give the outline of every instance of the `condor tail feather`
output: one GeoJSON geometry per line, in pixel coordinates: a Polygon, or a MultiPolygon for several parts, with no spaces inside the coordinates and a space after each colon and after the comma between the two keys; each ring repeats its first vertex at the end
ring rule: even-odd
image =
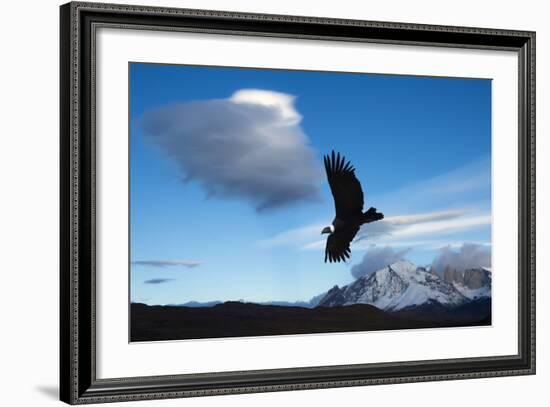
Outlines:
{"type": "Polygon", "coordinates": [[[384,218],[384,217],[383,213],[377,212],[377,208],[371,207],[364,213],[363,214],[363,223],[368,223],[380,220],[384,218]]]}

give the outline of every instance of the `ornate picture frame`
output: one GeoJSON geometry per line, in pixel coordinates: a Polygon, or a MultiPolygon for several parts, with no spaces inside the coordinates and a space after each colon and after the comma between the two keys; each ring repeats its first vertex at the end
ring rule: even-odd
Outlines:
{"type": "Polygon", "coordinates": [[[60,293],[60,399],[69,404],[93,403],[321,388],[535,374],[535,33],[523,31],[305,17],[91,3],[73,2],[60,7],[61,36],[60,41],[60,138],[61,154],[60,177],[61,192],[60,293]],[[518,264],[509,266],[517,270],[518,320],[517,353],[506,355],[406,361],[399,361],[285,368],[103,378],[97,376],[97,285],[96,254],[97,190],[96,165],[99,160],[96,147],[96,32],[101,26],[145,32],[159,31],[247,36],[265,38],[305,39],[352,43],[501,51],[516,52],[518,60],[518,196],[509,198],[518,200],[518,264]]]}

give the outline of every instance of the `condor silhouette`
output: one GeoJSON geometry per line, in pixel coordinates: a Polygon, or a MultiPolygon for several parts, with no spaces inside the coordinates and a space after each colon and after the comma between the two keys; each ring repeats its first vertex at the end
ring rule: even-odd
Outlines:
{"type": "Polygon", "coordinates": [[[355,175],[355,169],[345,157],[332,151],[331,156],[324,156],[324,163],[328,180],[334,200],[336,215],[330,226],[324,228],[321,233],[328,233],[325,252],[325,262],[336,262],[345,261],[351,254],[350,245],[361,225],[383,219],[384,215],[372,207],[363,213],[364,198],[361,185],[355,175]]]}

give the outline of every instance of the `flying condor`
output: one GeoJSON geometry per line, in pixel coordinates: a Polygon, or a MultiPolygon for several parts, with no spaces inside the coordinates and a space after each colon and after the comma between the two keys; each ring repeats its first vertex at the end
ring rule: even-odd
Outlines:
{"type": "Polygon", "coordinates": [[[355,175],[355,169],[345,157],[332,151],[331,155],[324,156],[324,163],[328,180],[334,200],[336,215],[330,226],[324,228],[321,233],[328,233],[325,252],[325,262],[338,262],[348,260],[351,254],[350,245],[361,225],[383,219],[384,215],[372,207],[363,213],[364,198],[361,185],[355,175]]]}

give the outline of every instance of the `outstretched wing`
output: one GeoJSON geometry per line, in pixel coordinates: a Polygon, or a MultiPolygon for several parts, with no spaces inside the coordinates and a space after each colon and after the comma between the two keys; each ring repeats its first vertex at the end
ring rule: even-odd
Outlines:
{"type": "Polygon", "coordinates": [[[343,230],[335,232],[329,235],[327,239],[325,253],[325,264],[329,259],[329,262],[336,262],[345,261],[347,257],[349,259],[351,253],[350,244],[359,229],[358,226],[353,228],[347,228],[343,230]]]}
{"type": "Polygon", "coordinates": [[[351,217],[356,216],[362,212],[364,202],[363,193],[361,186],[355,175],[355,169],[348,160],[347,163],[344,156],[336,155],[333,150],[331,156],[324,156],[324,163],[328,180],[335,203],[336,218],[345,219],[351,217]]]}

